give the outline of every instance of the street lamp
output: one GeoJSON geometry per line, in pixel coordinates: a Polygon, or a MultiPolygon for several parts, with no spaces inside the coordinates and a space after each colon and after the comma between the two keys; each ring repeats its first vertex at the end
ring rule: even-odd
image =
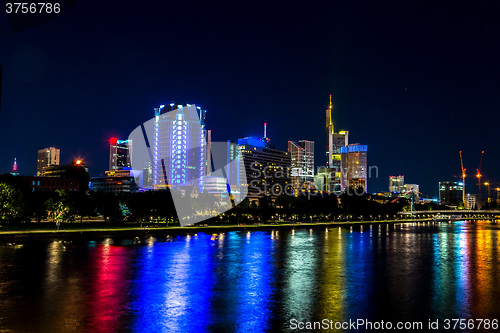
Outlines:
{"type": "Polygon", "coordinates": [[[496,199],[497,207],[500,202],[500,189],[498,186],[496,189],[497,193],[497,197],[496,199]]]}
{"type": "Polygon", "coordinates": [[[487,200],[489,204],[491,202],[490,191],[490,184],[489,182],[485,182],[484,185],[486,185],[488,188],[488,200],[487,200]]]}

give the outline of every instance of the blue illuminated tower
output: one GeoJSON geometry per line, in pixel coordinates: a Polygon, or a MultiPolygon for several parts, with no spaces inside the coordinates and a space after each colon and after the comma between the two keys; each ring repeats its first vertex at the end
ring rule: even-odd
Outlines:
{"type": "Polygon", "coordinates": [[[155,109],[153,160],[153,184],[155,189],[161,189],[167,186],[181,187],[186,186],[192,187],[201,193],[203,189],[203,179],[206,161],[205,122],[206,111],[195,105],[177,105],[172,103],[168,106],[162,105],[155,109]]]}

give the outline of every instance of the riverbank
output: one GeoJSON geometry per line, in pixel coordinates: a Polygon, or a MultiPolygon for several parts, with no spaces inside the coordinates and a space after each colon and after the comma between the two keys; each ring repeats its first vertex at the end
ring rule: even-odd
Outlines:
{"type": "Polygon", "coordinates": [[[42,226],[32,225],[28,227],[22,226],[12,226],[8,225],[0,226],[0,240],[10,241],[15,240],[25,240],[43,238],[97,238],[120,237],[164,237],[170,235],[179,235],[192,234],[200,232],[207,233],[216,233],[232,231],[244,231],[282,229],[305,228],[334,227],[408,223],[423,222],[434,222],[430,217],[423,219],[410,219],[367,221],[340,221],[311,223],[301,222],[283,222],[273,223],[269,222],[263,223],[232,225],[219,225],[181,227],[177,226],[167,227],[114,226],[94,224],[90,225],[75,223],[65,223],[60,225],[60,230],[55,230],[53,223],[48,223],[42,226]]]}

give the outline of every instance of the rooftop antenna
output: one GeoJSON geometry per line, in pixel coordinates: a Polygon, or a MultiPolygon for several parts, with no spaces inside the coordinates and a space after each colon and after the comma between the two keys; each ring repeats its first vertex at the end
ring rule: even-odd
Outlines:
{"type": "Polygon", "coordinates": [[[264,123],[264,138],[267,138],[267,123],[264,123]]]}
{"type": "Polygon", "coordinates": [[[329,114],[329,124],[331,132],[331,134],[334,134],[334,128],[332,116],[332,110],[333,106],[332,101],[332,94],[330,94],[329,97],[330,97],[329,108],[328,110],[329,114]]]}

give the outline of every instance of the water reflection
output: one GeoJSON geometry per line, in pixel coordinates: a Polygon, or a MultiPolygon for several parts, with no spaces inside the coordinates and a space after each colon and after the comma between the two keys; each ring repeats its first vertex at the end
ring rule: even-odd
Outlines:
{"type": "Polygon", "coordinates": [[[200,331],[209,325],[209,301],[211,296],[212,276],[213,241],[210,235],[201,234],[194,236],[180,237],[170,242],[156,242],[152,245],[137,248],[134,268],[135,275],[133,283],[131,311],[135,314],[132,325],[133,331],[156,332],[164,331],[173,332],[185,332],[187,328],[193,331],[200,331]]]}
{"type": "Polygon", "coordinates": [[[284,317],[289,320],[293,318],[300,320],[306,320],[314,315],[314,302],[317,292],[316,288],[318,284],[316,272],[318,271],[318,261],[320,257],[314,241],[314,235],[303,228],[302,230],[293,230],[284,244],[283,262],[284,278],[285,280],[283,288],[284,306],[284,317]]]}
{"type": "Polygon", "coordinates": [[[500,318],[499,227],[486,221],[432,224],[424,223],[336,228],[278,230],[253,232],[201,233],[184,236],[171,236],[164,239],[108,239],[101,241],[75,243],[59,240],[0,245],[0,331],[110,331],[117,330],[146,332],[223,331],[272,331],[289,329],[290,319],[309,321],[326,319],[336,321],[362,318],[372,320],[420,320],[452,318],[500,318]]]}

